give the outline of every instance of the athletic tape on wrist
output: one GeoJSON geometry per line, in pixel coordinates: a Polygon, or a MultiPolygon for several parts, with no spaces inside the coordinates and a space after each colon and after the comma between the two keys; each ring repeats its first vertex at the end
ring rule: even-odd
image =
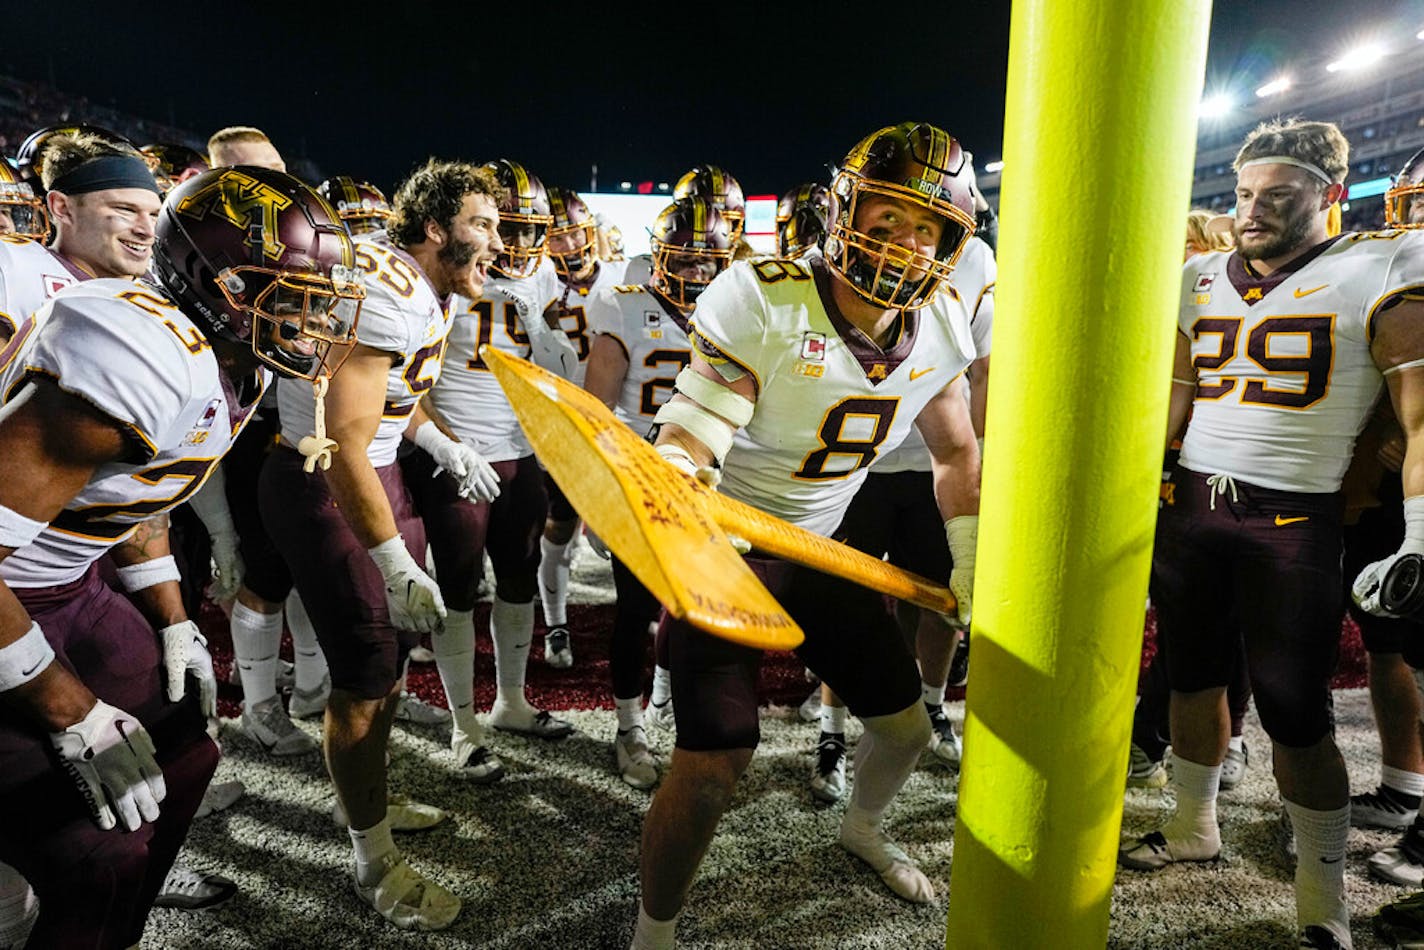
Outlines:
{"type": "Polygon", "coordinates": [[[695,402],[674,399],[664,404],[653,419],[656,424],[672,423],[679,426],[701,442],[710,450],[719,466],[732,446],[734,430],[726,421],[695,402]]]}
{"type": "Polygon", "coordinates": [[[966,566],[973,564],[977,546],[977,528],[979,519],[977,515],[962,515],[948,519],[944,525],[948,545],[955,564],[966,566]]]}
{"type": "Polygon", "coordinates": [[[677,391],[700,406],[730,422],[736,429],[749,423],[754,413],[754,403],[740,394],[699,374],[689,366],[682,368],[674,382],[677,391]]]}
{"type": "Polygon", "coordinates": [[[32,622],[28,630],[18,639],[0,650],[0,692],[11,690],[34,679],[54,660],[55,654],[38,623],[32,622]]]}
{"type": "Polygon", "coordinates": [[[24,547],[34,540],[47,525],[46,523],[32,520],[5,506],[0,504],[0,546],[16,549],[24,547]]]}
{"type": "Polygon", "coordinates": [[[182,578],[173,556],[169,555],[140,563],[118,567],[116,573],[126,592],[134,593],[167,581],[179,582],[182,578]]]}

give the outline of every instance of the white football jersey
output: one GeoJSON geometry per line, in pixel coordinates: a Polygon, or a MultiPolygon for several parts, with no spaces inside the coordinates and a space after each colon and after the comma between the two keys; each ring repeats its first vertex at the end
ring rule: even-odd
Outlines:
{"type": "Polygon", "coordinates": [[[489,462],[516,460],[533,452],[501,387],[478,354],[478,348],[486,345],[522,358],[530,357],[530,344],[524,329],[524,320],[542,320],[544,310],[560,293],[558,274],[546,257],[531,276],[517,280],[493,275],[487,281],[481,298],[476,302],[456,295],[451,302],[452,323],[445,372],[430,396],[433,405],[461,441],[469,443],[489,462]]]}
{"type": "Polygon", "coordinates": [[[652,275],[652,258],[650,253],[640,254],[621,262],[625,268],[623,282],[627,285],[638,285],[648,283],[652,275]]]}
{"type": "Polygon", "coordinates": [[[1227,474],[1249,483],[1289,491],[1324,493],[1337,491],[1353,452],[1354,441],[1382,390],[1382,377],[1370,354],[1371,322],[1382,303],[1404,290],[1424,286],[1424,232],[1386,231],[1343,235],[1316,247],[1265,278],[1259,277],[1233,251],[1199,255],[1184,266],[1179,328],[1189,339],[1199,387],[1183,443],[1181,465],[1195,472],[1227,474]]]}
{"type": "MultiPolygon", "coordinates": [[[[957,294],[971,314],[971,330],[976,360],[990,355],[994,304],[994,289],[997,273],[996,262],[992,249],[978,237],[970,237],[946,287],[941,293],[952,291],[957,294]]],[[[886,474],[907,471],[931,471],[931,459],[929,450],[917,428],[912,428],[900,446],[883,454],[874,464],[874,474],[886,474]]],[[[966,399],[970,398],[969,389],[965,387],[966,399]]]]}
{"type": "Polygon", "coordinates": [[[582,387],[586,374],[591,338],[588,306],[595,295],[607,288],[611,288],[622,284],[627,261],[607,262],[600,261],[592,282],[586,287],[572,287],[560,277],[556,302],[559,327],[564,330],[578,357],[578,364],[569,380],[582,387]]]}
{"type": "Polygon", "coordinates": [[[0,335],[11,336],[27,318],[36,313],[43,303],[65,287],[91,278],[87,274],[39,242],[12,234],[0,234],[0,335]]]}
{"type": "MultiPolygon", "coordinates": [[[[355,237],[356,263],[365,273],[365,296],[355,332],[360,343],[395,356],[387,378],[386,399],[381,422],[366,452],[374,468],[393,464],[412,411],[441,375],[442,359],[450,327],[449,310],[417,262],[379,231],[355,237]]],[[[278,380],[279,408],[283,437],[294,446],[313,432],[315,401],[310,381],[289,378],[278,380]]]]}
{"type": "Polygon", "coordinates": [[[80,282],[54,296],[20,331],[31,339],[13,341],[0,358],[0,398],[11,399],[31,376],[46,376],[120,423],[130,435],[137,459],[105,464],[37,539],[0,562],[0,575],[10,587],[51,587],[77,580],[107,550],[132,532],[135,525],[183,502],[200,487],[247,422],[269,377],[265,369],[252,377],[239,400],[214,356],[207,338],[155,287],[126,279],[105,279],[80,282]]]}
{"type": "Polygon", "coordinates": [[[835,310],[831,295],[832,276],[819,254],[796,260],[762,259],[735,263],[702,293],[692,317],[694,346],[703,358],[728,360],[754,376],[758,392],[754,417],[737,435],[724,465],[721,492],[821,535],[834,530],[877,454],[900,443],[928,402],[962,373],[974,357],[967,310],[954,294],[939,294],[924,311],[904,313],[893,343],[883,351],[835,310]]]}
{"type": "Polygon", "coordinates": [[[614,411],[641,436],[647,432],[659,407],[671,396],[677,375],[690,361],[691,353],[686,320],[677,309],[643,285],[622,285],[605,289],[588,302],[589,327],[595,335],[606,335],[619,343],[630,363],[614,411]]]}

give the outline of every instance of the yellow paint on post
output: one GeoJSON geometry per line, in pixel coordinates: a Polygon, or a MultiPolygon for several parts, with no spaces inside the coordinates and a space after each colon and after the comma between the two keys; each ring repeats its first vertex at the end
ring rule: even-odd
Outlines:
{"type": "Polygon", "coordinates": [[[974,650],[956,828],[947,945],[954,948],[1101,948],[1106,942],[1163,446],[1185,227],[1210,13],[1209,0],[1084,3],[1024,0],[1014,3],[1011,30],[994,352],[974,617],[974,650]]]}

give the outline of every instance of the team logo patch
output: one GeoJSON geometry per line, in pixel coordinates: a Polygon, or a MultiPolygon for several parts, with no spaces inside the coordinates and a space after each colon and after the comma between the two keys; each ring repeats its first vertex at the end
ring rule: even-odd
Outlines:
{"type": "Polygon", "coordinates": [[[649,339],[661,339],[663,335],[662,326],[662,319],[663,315],[660,311],[645,310],[643,314],[643,333],[649,339]]]}
{"type": "Polygon", "coordinates": [[[184,445],[198,445],[205,442],[219,417],[223,404],[221,399],[215,398],[208,403],[199,419],[188,433],[183,442],[184,445]]]}
{"type": "Polygon", "coordinates": [[[1206,293],[1211,289],[1215,276],[1215,272],[1199,274],[1192,291],[1198,294],[1206,293]]]}
{"type": "Polygon", "coordinates": [[[814,331],[806,331],[803,335],[800,356],[801,360],[818,361],[824,361],[826,353],[826,334],[814,331]]]}
{"type": "Polygon", "coordinates": [[[46,299],[53,296],[62,289],[75,283],[74,279],[67,275],[49,275],[47,274],[42,276],[42,280],[46,299]]]}

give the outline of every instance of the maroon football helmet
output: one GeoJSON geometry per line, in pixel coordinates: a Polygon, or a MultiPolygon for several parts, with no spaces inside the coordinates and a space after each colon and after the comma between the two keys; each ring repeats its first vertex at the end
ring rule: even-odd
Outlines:
{"type": "Polygon", "coordinates": [[[690,197],[701,197],[709,199],[728,223],[734,243],[741,237],[745,222],[745,199],[743,191],[737,179],[717,165],[698,165],[683,175],[678,181],[674,189],[674,201],[690,197]]]}
{"type": "Polygon", "coordinates": [[[819,245],[825,233],[829,207],[829,192],[825,185],[818,183],[805,183],[786,192],[779,200],[776,218],[778,241],[778,253],[783,257],[797,257],[810,247],[819,245]]]}
{"type": "Polygon", "coordinates": [[[7,157],[0,156],[0,211],[7,212],[10,228],[0,227],[0,233],[13,233],[43,242],[49,237],[50,225],[44,202],[37,196],[29,185],[22,181],[17,170],[7,157]]]}
{"type": "Polygon", "coordinates": [[[728,267],[732,259],[734,242],[727,222],[710,199],[694,197],[680,200],[664,209],[658,216],[651,231],[652,271],[649,283],[685,314],[692,310],[698,297],[716,276],[728,267]]]}
{"type": "Polygon", "coordinates": [[[133,143],[122,135],[100,127],[82,124],[47,126],[32,133],[22,143],[16,153],[15,163],[22,181],[30,185],[37,195],[42,195],[45,190],[41,179],[43,151],[50,138],[58,135],[86,133],[138,151],[133,143]]]}
{"type": "Polygon", "coordinates": [[[550,203],[545,187],[539,178],[520,164],[506,159],[488,162],[484,167],[493,173],[506,192],[506,197],[500,206],[499,234],[505,249],[495,260],[491,268],[505,277],[518,279],[530,276],[536,271],[546,252],[548,231],[553,222],[550,203]]]}
{"type": "Polygon", "coordinates": [[[880,130],[865,138],[848,154],[834,178],[830,192],[828,232],[824,245],[828,267],[868,302],[885,308],[912,309],[927,305],[951,272],[966,241],[974,230],[974,201],[971,190],[972,168],[958,141],[942,130],[926,123],[906,122],[880,130]],[[880,239],[855,228],[858,203],[871,196],[906,201],[930,210],[942,219],[942,232],[932,258],[880,239]]]}
{"type": "Polygon", "coordinates": [[[1424,149],[1420,149],[1406,161],[1385,196],[1385,225],[1391,228],[1424,229],[1424,149]]]}
{"type": "Polygon", "coordinates": [[[567,280],[573,275],[581,274],[598,256],[597,225],[594,216],[580,196],[574,190],[551,186],[547,191],[553,222],[548,232],[551,258],[561,277],[567,280]],[[566,250],[555,250],[556,243],[566,250]]]}
{"type": "Polygon", "coordinates": [[[347,176],[337,176],[323,181],[317,188],[318,193],[336,209],[339,216],[353,235],[382,230],[391,213],[390,205],[381,190],[369,182],[357,180],[347,176]]]}
{"type": "Polygon", "coordinates": [[[286,173],[253,166],[231,166],[204,172],[175,187],[165,200],[156,227],[154,270],[160,284],[191,319],[210,337],[250,346],[258,359],[285,375],[307,378],[333,374],[355,340],[355,327],[364,293],[354,262],[354,245],[334,209],[310,188],[286,173]]]}
{"type": "Polygon", "coordinates": [[[209,169],[210,165],[203,154],[185,145],[169,143],[155,143],[141,147],[139,151],[148,163],[161,192],[165,194],[182,181],[209,169]]]}

